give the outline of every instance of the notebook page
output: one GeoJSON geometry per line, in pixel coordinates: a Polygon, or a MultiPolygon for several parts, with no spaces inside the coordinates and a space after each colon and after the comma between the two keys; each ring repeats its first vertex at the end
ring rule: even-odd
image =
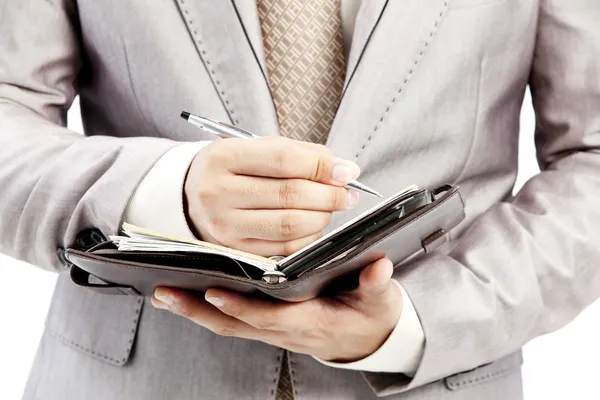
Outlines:
{"type": "Polygon", "coordinates": [[[123,232],[128,236],[116,236],[111,238],[121,251],[152,251],[163,252],[176,251],[223,255],[254,266],[264,271],[271,271],[276,269],[276,261],[272,260],[268,258],[210,243],[194,239],[190,239],[161,233],[157,232],[130,224],[124,222],[123,227],[123,232]]]}

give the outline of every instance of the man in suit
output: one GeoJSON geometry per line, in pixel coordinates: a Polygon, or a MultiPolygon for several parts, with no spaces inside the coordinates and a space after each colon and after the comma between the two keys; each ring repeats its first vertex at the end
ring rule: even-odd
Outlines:
{"type": "Polygon", "coordinates": [[[235,399],[367,399],[385,396],[396,399],[521,399],[521,347],[530,339],[562,327],[600,295],[600,76],[600,3],[593,0],[354,0],[299,1],[289,0],[176,0],[172,1],[4,0],[0,15],[0,247],[6,253],[60,274],[43,335],[24,398],[29,399],[235,399]],[[204,298],[161,287],[152,298],[101,295],[70,284],[64,248],[88,248],[105,236],[118,233],[123,221],[175,234],[198,238],[265,255],[289,254],[377,202],[344,188],[346,182],[359,176],[361,181],[389,195],[413,182],[426,187],[449,181],[460,185],[468,215],[448,245],[393,272],[392,261],[383,259],[363,269],[357,290],[298,304],[269,303],[218,290],[209,290],[204,298]],[[542,171],[511,198],[516,175],[520,108],[527,85],[532,91],[537,118],[536,145],[542,171]],[[266,138],[252,143],[231,139],[215,142],[178,118],[183,109],[238,125],[266,138]],[[66,129],[66,113],[77,93],[80,97],[85,137],[66,129]]]}

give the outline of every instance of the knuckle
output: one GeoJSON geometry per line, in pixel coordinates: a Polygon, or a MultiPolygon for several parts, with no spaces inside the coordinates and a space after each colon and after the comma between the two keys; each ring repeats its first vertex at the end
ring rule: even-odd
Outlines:
{"type": "Polygon", "coordinates": [[[298,197],[299,192],[296,184],[295,184],[290,180],[282,180],[279,189],[279,200],[281,208],[292,208],[296,201],[298,197]]]}
{"type": "Polygon", "coordinates": [[[250,183],[251,184],[246,184],[238,186],[236,190],[236,195],[242,196],[244,198],[253,200],[260,199],[263,194],[260,187],[256,184],[250,183]]]}
{"type": "Polygon", "coordinates": [[[283,238],[289,238],[294,237],[298,230],[299,224],[299,219],[297,215],[293,213],[287,213],[283,214],[281,218],[280,225],[280,233],[283,238]]]}
{"type": "Polygon", "coordinates": [[[316,163],[314,169],[314,173],[313,180],[318,181],[326,180],[328,168],[327,167],[328,163],[325,156],[319,155],[316,160],[316,163]]]}
{"type": "Polygon", "coordinates": [[[347,199],[346,191],[347,190],[339,188],[341,189],[336,189],[332,191],[331,199],[330,201],[330,205],[332,210],[340,210],[345,208],[346,203],[347,199]]]}
{"type": "Polygon", "coordinates": [[[218,192],[217,187],[207,182],[207,184],[200,186],[197,190],[197,196],[200,202],[204,204],[209,203],[209,204],[217,200],[218,196],[218,192]]]}
{"type": "Polygon", "coordinates": [[[271,159],[271,169],[277,172],[282,173],[286,170],[286,166],[288,165],[289,155],[288,151],[284,149],[276,149],[273,153],[271,159]]]}

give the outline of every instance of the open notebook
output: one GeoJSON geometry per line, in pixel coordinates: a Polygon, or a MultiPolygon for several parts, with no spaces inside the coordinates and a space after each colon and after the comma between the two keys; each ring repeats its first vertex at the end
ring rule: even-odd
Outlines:
{"type": "Polygon", "coordinates": [[[72,264],[70,271],[71,280],[78,285],[104,294],[152,295],[157,287],[172,287],[201,293],[215,287],[248,294],[259,293],[286,301],[304,301],[329,291],[349,290],[357,284],[357,273],[372,262],[385,256],[397,267],[416,256],[434,251],[448,240],[448,234],[464,217],[464,203],[456,186],[444,185],[432,188],[421,188],[413,185],[402,190],[316,241],[288,257],[264,257],[196,240],[172,236],[124,223],[124,236],[117,236],[87,251],[74,248],[67,249],[66,257],[72,264]]]}
{"type": "MultiPolygon", "coordinates": [[[[344,224],[323,237],[291,255],[287,257],[273,257],[269,258],[198,240],[179,237],[153,231],[126,223],[122,224],[124,236],[111,236],[110,238],[118,247],[119,251],[154,252],[167,252],[200,253],[222,255],[243,263],[257,268],[265,272],[280,270],[284,267],[293,265],[295,261],[307,258],[311,253],[328,248],[335,248],[334,242],[349,237],[348,232],[353,232],[353,236],[360,236],[361,232],[382,222],[382,218],[387,217],[399,218],[403,215],[402,208],[398,206],[398,201],[405,197],[408,202],[415,194],[423,192],[417,185],[411,185],[383,201],[344,224]],[[389,208],[394,205],[393,209],[389,208]]],[[[403,205],[402,201],[399,205],[403,205]]]]}

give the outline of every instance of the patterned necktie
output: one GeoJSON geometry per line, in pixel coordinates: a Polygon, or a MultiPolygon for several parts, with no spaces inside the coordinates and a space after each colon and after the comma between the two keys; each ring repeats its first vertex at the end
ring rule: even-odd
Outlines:
{"type": "Polygon", "coordinates": [[[269,80],[282,136],[298,140],[325,144],[342,94],[345,72],[344,48],[340,12],[340,0],[301,1],[295,0],[257,0],[258,14],[260,20],[269,80]]]}
{"type": "MultiPolygon", "coordinates": [[[[340,0],[303,1],[293,0],[257,0],[258,15],[260,21],[270,85],[282,135],[293,139],[325,144],[342,94],[345,72],[344,48],[340,12],[340,0]]],[[[276,400],[293,400],[292,380],[288,366],[287,352],[283,354],[276,400]]]]}
{"type": "MultiPolygon", "coordinates": [[[[280,130],[283,136],[298,140],[324,144],[327,140],[342,93],[345,72],[344,43],[340,14],[340,0],[304,1],[292,0],[257,0],[258,16],[262,32],[268,73],[280,130]]],[[[287,352],[283,354],[276,397],[277,400],[290,400],[294,398],[291,375],[288,366],[287,352]]]]}

